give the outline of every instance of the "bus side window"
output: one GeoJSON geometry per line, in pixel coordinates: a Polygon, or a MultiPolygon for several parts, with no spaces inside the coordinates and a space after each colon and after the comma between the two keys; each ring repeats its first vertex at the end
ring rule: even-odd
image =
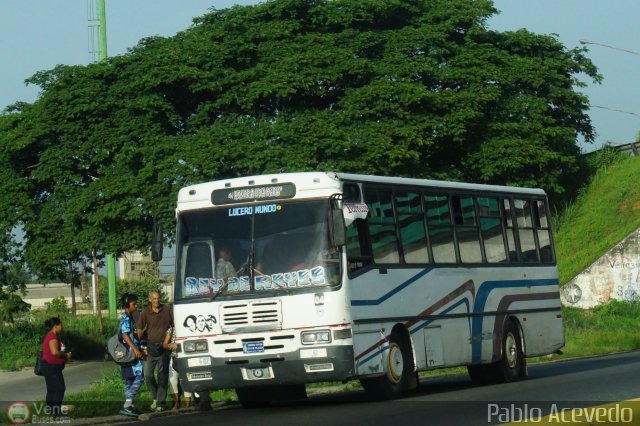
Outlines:
{"type": "Polygon", "coordinates": [[[395,193],[395,198],[399,230],[405,263],[410,264],[429,263],[428,247],[424,222],[424,216],[421,203],[421,194],[418,192],[412,192],[400,191],[395,193]]]}
{"type": "Polygon", "coordinates": [[[346,230],[346,248],[348,271],[350,273],[362,268],[370,264],[372,259],[369,250],[369,246],[367,242],[366,231],[366,221],[363,219],[357,219],[348,226],[346,230]]]}
{"type": "Polygon", "coordinates": [[[388,264],[399,264],[399,246],[396,235],[396,226],[392,202],[391,191],[383,189],[365,189],[365,201],[368,206],[370,214],[368,221],[369,234],[375,263],[388,264]]]}
{"type": "Polygon", "coordinates": [[[498,199],[493,197],[481,197],[477,198],[480,218],[480,226],[482,238],[484,245],[487,262],[491,263],[506,262],[507,258],[504,241],[501,221],[500,218],[500,207],[498,199]]]}
{"type": "Polygon", "coordinates": [[[456,263],[456,257],[453,234],[453,228],[448,196],[443,194],[430,194],[426,193],[423,197],[426,212],[429,237],[433,255],[433,261],[436,263],[456,263]]]}
{"type": "Polygon", "coordinates": [[[530,200],[515,199],[515,209],[518,227],[517,231],[519,239],[522,257],[522,260],[527,263],[533,263],[538,262],[538,256],[536,248],[532,212],[530,200]]]}
{"type": "Polygon", "coordinates": [[[455,195],[451,197],[454,216],[455,228],[461,263],[482,263],[482,254],[480,244],[478,228],[473,196],[461,196],[455,195]]]}
{"type": "Polygon", "coordinates": [[[547,204],[545,201],[537,200],[534,206],[534,215],[535,225],[537,232],[540,253],[541,261],[545,263],[549,263],[554,261],[553,247],[551,243],[551,232],[548,217],[547,204]]]}
{"type": "Polygon", "coordinates": [[[503,199],[504,213],[504,223],[507,236],[506,240],[508,248],[509,261],[514,262],[518,262],[518,257],[517,248],[515,242],[515,229],[512,218],[512,204],[510,199],[503,199]]]}

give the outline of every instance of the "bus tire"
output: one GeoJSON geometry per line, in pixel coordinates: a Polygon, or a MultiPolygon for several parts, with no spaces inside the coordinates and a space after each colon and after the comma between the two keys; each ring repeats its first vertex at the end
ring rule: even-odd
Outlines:
{"type": "Polygon", "coordinates": [[[520,331],[518,326],[513,320],[509,320],[505,325],[502,337],[502,356],[496,366],[496,372],[499,380],[503,382],[511,382],[520,379],[526,371],[526,366],[522,346],[522,341],[520,331]]]}
{"type": "Polygon", "coordinates": [[[389,347],[387,359],[387,369],[386,373],[380,377],[361,379],[361,383],[363,387],[370,395],[376,399],[390,399],[399,397],[407,386],[407,381],[415,374],[410,367],[411,366],[408,348],[404,344],[397,332],[393,331],[390,336],[389,341],[389,347]]]}

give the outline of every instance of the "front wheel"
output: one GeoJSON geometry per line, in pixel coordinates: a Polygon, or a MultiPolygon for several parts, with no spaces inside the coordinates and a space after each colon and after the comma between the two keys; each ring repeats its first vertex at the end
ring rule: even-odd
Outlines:
{"type": "Polygon", "coordinates": [[[388,399],[395,398],[401,395],[404,388],[408,388],[408,382],[412,379],[414,375],[412,370],[408,350],[397,333],[392,332],[389,341],[389,347],[387,361],[387,371],[385,375],[373,378],[361,379],[362,385],[366,391],[376,399],[388,399]]]}

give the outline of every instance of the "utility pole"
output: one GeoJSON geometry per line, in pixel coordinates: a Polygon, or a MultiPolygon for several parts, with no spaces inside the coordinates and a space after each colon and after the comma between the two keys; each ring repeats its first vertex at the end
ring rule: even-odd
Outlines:
{"type": "MultiPolygon", "coordinates": [[[[106,16],[105,0],[88,0],[89,38],[89,52],[91,62],[105,61],[107,57],[106,16]]],[[[111,253],[106,255],[107,265],[108,289],[108,297],[109,317],[114,320],[117,314],[116,297],[116,286],[115,255],[111,253]]],[[[95,250],[92,254],[94,274],[93,285],[93,305],[94,313],[98,313],[101,328],[102,328],[101,311],[99,304],[99,280],[97,260],[95,250]]]]}

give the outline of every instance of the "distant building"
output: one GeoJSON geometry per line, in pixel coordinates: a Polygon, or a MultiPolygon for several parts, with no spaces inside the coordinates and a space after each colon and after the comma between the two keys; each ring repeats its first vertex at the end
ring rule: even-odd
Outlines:
{"type": "Polygon", "coordinates": [[[150,253],[144,253],[137,251],[129,251],[131,252],[126,252],[118,258],[118,278],[123,279],[141,279],[147,277],[158,277],[158,264],[151,259],[150,253]]]}

